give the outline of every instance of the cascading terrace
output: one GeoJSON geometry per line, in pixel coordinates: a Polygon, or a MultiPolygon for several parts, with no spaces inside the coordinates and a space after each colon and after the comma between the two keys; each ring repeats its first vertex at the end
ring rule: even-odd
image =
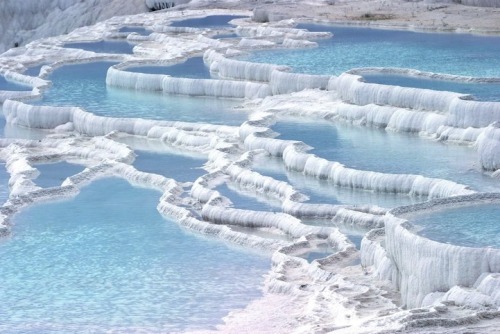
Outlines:
{"type": "MultiPolygon", "coordinates": [[[[10,233],[15,216],[36,203],[73,198],[108,187],[120,191],[121,185],[110,180],[118,178],[155,192],[156,213],[199,235],[262,251],[273,264],[265,277],[263,297],[250,292],[267,313],[273,293],[285,296],[306,331],[339,329],[339,333],[372,332],[418,326],[418,320],[452,322],[455,309],[451,302],[471,308],[466,315],[479,320],[484,310],[493,317],[500,302],[496,291],[500,262],[497,249],[452,246],[416,236],[400,215],[444,205],[488,200],[497,203],[498,195],[473,185],[417,173],[376,171],[343,163],[340,152],[332,152],[333,160],[316,154],[306,140],[284,139],[280,135],[299,136],[295,133],[276,133],[272,127],[293,117],[305,122],[320,120],[367,131],[375,129],[387,142],[387,150],[382,157],[397,163],[398,155],[390,152],[388,130],[423,141],[428,145],[463,145],[478,156],[479,169],[462,171],[477,162],[458,165],[458,173],[478,173],[495,190],[500,172],[500,102],[475,101],[465,94],[363,82],[361,71],[353,70],[337,75],[296,74],[289,66],[257,63],[234,58],[252,48],[316,48],[318,39],[331,38],[332,34],[297,29],[291,20],[262,26],[245,17],[250,14],[242,10],[233,22],[237,27],[190,28],[165,26],[186,17],[196,18],[226,13],[218,10],[176,12],[168,11],[113,19],[58,37],[40,40],[1,55],[0,72],[5,78],[33,87],[27,92],[0,91],[2,109],[7,125],[36,131],[41,139],[0,138],[0,157],[9,172],[9,199],[0,209],[1,234],[10,233]],[[71,77],[80,87],[88,107],[39,98],[50,94],[56,91],[56,70],[77,63],[93,63],[113,60],[102,79],[71,77]],[[181,183],[178,175],[164,175],[143,171],[133,164],[139,151],[200,156],[200,175],[181,183]],[[224,104],[202,123],[195,114],[181,116],[161,108],[145,117],[131,117],[143,93],[149,99],[172,101],[181,94],[194,104],[193,113],[222,98],[234,99],[231,112],[248,112],[237,125],[224,104]],[[384,209],[375,202],[351,202],[331,195],[321,204],[296,186],[287,172],[302,176],[314,195],[314,181],[332,189],[343,189],[364,200],[363,194],[401,198],[415,205],[384,209]],[[140,66],[168,66],[194,56],[201,56],[213,78],[185,78],[162,74],[140,73],[140,66]],[[86,169],[61,181],[59,186],[44,189],[33,182],[40,173],[36,162],[76,162],[86,169]],[[66,42],[103,41],[111,37],[133,42],[133,54],[67,48],[66,42]],[[239,207],[241,200],[217,190],[223,184],[234,185],[257,200],[277,202],[277,209],[252,210],[239,207]],[[360,251],[338,227],[344,223],[365,232],[360,251]],[[285,171],[283,180],[258,169],[273,159],[285,171]],[[130,101],[130,110],[97,110],[114,99],[130,101]],[[43,64],[36,77],[20,73],[34,63],[43,64]],[[133,25],[152,32],[145,36],[119,29],[133,25]],[[214,38],[221,33],[235,33],[237,37],[222,41],[214,38]],[[105,96],[88,93],[96,87],[106,91],[105,96]],[[373,309],[367,310],[366,300],[371,300],[373,309]],[[439,318],[448,311],[450,320],[439,318]],[[322,222],[306,224],[306,219],[322,222]]],[[[183,322],[198,315],[174,314],[169,321],[128,323],[130,332],[203,329],[204,323],[191,328],[183,322]],[[183,317],[182,325],[166,326],[183,317]]],[[[262,275],[262,262],[235,252],[256,265],[255,273],[248,269],[243,276],[262,275]]],[[[89,328],[77,323],[73,329],[112,330],[106,322],[89,328]]],[[[31,317],[27,325],[16,322],[0,325],[0,329],[10,326],[37,326],[31,317]]],[[[352,146],[353,161],[366,158],[362,151],[352,146]]],[[[171,2],[148,1],[150,8],[161,9],[171,2]]],[[[246,266],[231,262],[229,270],[237,272],[246,266]]],[[[196,269],[196,252],[185,265],[196,269]]],[[[246,306],[228,303],[229,311],[246,306]]],[[[77,92],[60,90],[76,100],[77,92]]],[[[219,312],[208,324],[220,323],[219,312]]],[[[425,145],[413,154],[426,154],[425,145]]],[[[337,141],[348,141],[339,131],[337,141]]],[[[186,300],[183,309],[197,301],[186,300]]],[[[160,274],[152,280],[166,281],[160,274]]],[[[251,306],[242,312],[255,312],[251,306]]]]}

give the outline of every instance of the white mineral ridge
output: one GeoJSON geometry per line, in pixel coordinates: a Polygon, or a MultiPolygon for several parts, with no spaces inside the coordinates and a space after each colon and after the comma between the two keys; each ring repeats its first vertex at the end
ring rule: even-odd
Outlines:
{"type": "MultiPolygon", "coordinates": [[[[245,39],[238,45],[210,39],[198,29],[167,27],[170,18],[179,18],[179,11],[164,12],[121,19],[82,29],[71,35],[47,41],[42,47],[36,43],[5,54],[14,68],[49,57],[58,59],[61,64],[77,59],[89,61],[96,58],[94,53],[78,50],[62,50],[57,44],[84,36],[94,39],[104,38],[110,27],[129,22],[145,23],[156,32],[147,37],[131,36],[139,43],[131,56],[120,56],[122,61],[179,60],[191,55],[204,53],[204,62],[223,80],[183,79],[160,75],[129,73],[123,63],[108,70],[107,85],[125,88],[182,94],[246,98],[255,111],[240,127],[207,124],[96,116],[78,107],[33,106],[23,100],[7,100],[1,108],[8,124],[49,131],[53,137],[38,141],[0,139],[0,156],[9,171],[10,203],[0,214],[0,232],[4,230],[8,217],[24,206],[58,196],[74,196],[83,185],[103,176],[118,176],[132,183],[163,191],[157,210],[188,229],[242,245],[273,253],[271,270],[266,277],[264,297],[228,317],[223,332],[304,333],[309,332],[372,333],[395,330],[416,330],[422,326],[468,326],[459,322],[468,315],[471,322],[485,319],[473,310],[458,310],[449,303],[473,308],[500,304],[498,250],[468,249],[436,243],[410,233],[398,218],[385,214],[386,210],[371,205],[355,206],[311,203],[291,185],[251,170],[253,158],[260,155],[281,157],[284,166],[313,178],[326,179],[339,186],[382,192],[422,195],[430,199],[461,195],[476,196],[467,186],[448,181],[407,174],[390,174],[352,169],[338,162],[322,159],[308,152],[310,147],[301,142],[276,139],[270,128],[280,115],[351,122],[363,126],[375,126],[475,146],[482,168],[494,172],[500,170],[500,103],[471,101],[464,94],[363,83],[355,70],[337,77],[293,73],[290,67],[268,64],[256,64],[229,58],[249,47],[314,47],[316,39],[330,35],[295,29],[293,19],[262,25],[243,19],[237,30],[245,39]],[[203,154],[208,160],[204,167],[209,172],[193,182],[188,197],[184,186],[174,180],[136,170],[131,164],[135,158],[133,149],[114,140],[120,136],[133,136],[166,147],[203,154]],[[33,159],[51,159],[55,158],[80,160],[88,168],[64,180],[62,186],[47,190],[38,188],[32,180],[40,173],[32,164],[33,159]],[[281,205],[281,212],[261,212],[231,208],[232,202],[215,189],[221,182],[229,182],[257,195],[263,195],[281,205]],[[320,217],[357,228],[374,228],[363,238],[361,253],[335,226],[321,227],[305,225],[299,217],[320,217]],[[297,256],[321,243],[327,243],[336,250],[326,258],[309,262],[297,256]],[[231,225],[278,232],[287,239],[269,239],[232,230],[231,225]],[[378,279],[388,279],[398,288],[402,305],[422,308],[406,310],[397,307],[396,291],[378,279]],[[449,320],[439,316],[444,309],[449,320]],[[363,266],[355,264],[361,258],[363,266]]],[[[0,1],[0,52],[18,42],[22,44],[43,36],[55,35],[114,16],[146,11],[146,0],[117,1],[14,1],[0,1]]],[[[32,86],[34,96],[47,82],[10,71],[5,76],[32,86]]],[[[253,12],[272,21],[288,15],[263,9],[253,12]]],[[[219,1],[234,7],[250,6],[248,1],[219,1]]],[[[193,0],[190,5],[214,5],[215,1],[193,0]]],[[[433,77],[445,75],[386,69],[433,77]]],[[[0,99],[20,98],[19,93],[1,94],[0,99]]],[[[300,1],[274,1],[272,7],[284,2],[289,8],[300,1]]],[[[491,5],[494,1],[462,0],[480,5],[491,5]]],[[[334,1],[303,1],[310,6],[334,1]]],[[[201,16],[201,11],[186,11],[187,16],[201,16]]],[[[169,1],[148,0],[150,6],[169,1]]],[[[223,13],[207,9],[202,15],[223,13]]],[[[450,78],[469,82],[475,78],[450,78]]]]}
{"type": "Polygon", "coordinates": [[[0,53],[12,48],[15,44],[24,45],[36,39],[68,33],[76,28],[89,25],[115,16],[141,13],[147,11],[144,0],[110,0],[106,1],[100,0],[26,0],[22,1],[14,0],[2,0],[0,4],[0,53]]]}

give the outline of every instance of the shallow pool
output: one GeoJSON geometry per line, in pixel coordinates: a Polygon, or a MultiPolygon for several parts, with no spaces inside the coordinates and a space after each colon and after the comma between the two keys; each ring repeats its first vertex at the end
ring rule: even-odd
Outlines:
{"type": "Polygon", "coordinates": [[[205,65],[203,61],[203,57],[191,57],[185,61],[177,64],[166,66],[144,66],[130,67],[125,69],[126,71],[133,72],[141,73],[160,74],[169,75],[173,77],[191,78],[202,79],[211,79],[211,74],[209,68],[205,65]]]}
{"type": "Polygon", "coordinates": [[[136,33],[143,36],[147,36],[151,34],[153,32],[143,27],[127,26],[124,27],[120,28],[119,31],[121,33],[136,33]]]}
{"type": "Polygon", "coordinates": [[[74,199],[36,206],[24,210],[14,218],[13,236],[0,240],[0,266],[2,270],[2,283],[0,287],[0,314],[3,320],[0,324],[0,331],[7,333],[97,332],[158,333],[213,327],[231,310],[245,306],[250,300],[259,296],[262,276],[270,267],[270,258],[226,246],[223,242],[198,237],[184,231],[171,221],[163,219],[155,208],[161,193],[130,186],[127,182],[116,179],[105,179],[89,185],[74,199]]]}
{"type": "Polygon", "coordinates": [[[444,243],[448,243],[461,246],[474,247],[487,247],[500,248],[500,203],[465,205],[452,208],[439,209],[424,213],[419,213],[413,216],[410,221],[414,225],[418,234],[429,239],[444,243]]]}
{"type": "Polygon", "coordinates": [[[42,164],[37,164],[33,166],[39,170],[40,174],[34,181],[38,186],[45,188],[52,187],[61,186],[62,182],[68,177],[79,173],[86,168],[83,166],[74,164],[63,161],[63,162],[50,163],[42,164]]]}
{"type": "Polygon", "coordinates": [[[297,27],[314,31],[328,31],[333,33],[333,38],[318,40],[319,47],[315,48],[292,50],[278,50],[255,52],[242,59],[258,62],[272,63],[292,66],[295,72],[317,74],[325,74],[338,75],[344,72],[355,68],[370,67],[393,67],[408,68],[431,72],[480,77],[500,77],[500,37],[470,35],[466,34],[436,33],[422,33],[407,31],[398,31],[357,27],[333,26],[302,24],[297,27]]]}
{"type": "Polygon", "coordinates": [[[212,37],[212,38],[217,39],[226,39],[235,38],[239,38],[240,36],[235,33],[230,33],[226,34],[219,34],[212,37]]]}
{"type": "Polygon", "coordinates": [[[441,91],[449,91],[472,95],[475,100],[484,101],[500,101],[500,83],[473,83],[452,81],[431,79],[429,78],[420,78],[408,76],[391,74],[361,74],[365,82],[375,83],[398,86],[429,89],[441,91]]]}
{"type": "Polygon", "coordinates": [[[32,66],[27,68],[25,72],[23,74],[36,77],[39,76],[41,68],[47,64],[40,64],[38,65],[32,66]]]}
{"type": "Polygon", "coordinates": [[[11,91],[31,91],[32,87],[31,86],[23,85],[23,84],[8,80],[5,79],[5,77],[0,75],[0,90],[11,91]]]}
{"type": "Polygon", "coordinates": [[[409,196],[402,194],[380,192],[376,192],[337,186],[325,180],[321,180],[307,176],[295,171],[289,170],[285,168],[281,159],[277,158],[264,157],[256,160],[252,168],[263,175],[271,177],[277,180],[287,182],[292,185],[295,189],[309,198],[307,202],[311,203],[332,204],[372,205],[383,207],[390,208],[399,206],[413,204],[422,201],[422,198],[409,196]]]}
{"type": "Polygon", "coordinates": [[[207,122],[216,124],[239,125],[247,119],[248,113],[232,108],[240,102],[235,100],[201,97],[192,97],[114,88],[106,86],[106,75],[108,68],[116,63],[104,62],[67,65],[57,69],[49,77],[53,85],[46,91],[41,99],[32,103],[57,106],[78,106],[97,115],[113,117],[129,117],[162,120],[196,122],[207,122]]]}
{"type": "Polygon", "coordinates": [[[234,19],[247,17],[248,16],[228,15],[211,15],[206,17],[186,19],[172,22],[170,26],[177,27],[183,27],[204,28],[216,28],[233,27],[228,22],[234,19]]]}
{"type": "Polygon", "coordinates": [[[387,173],[404,174],[414,174],[450,180],[467,185],[476,190],[485,191],[500,191],[500,181],[483,174],[474,149],[462,146],[443,143],[438,141],[426,140],[413,135],[392,132],[379,129],[354,126],[330,122],[309,122],[301,120],[288,119],[277,123],[272,129],[281,134],[278,138],[296,140],[300,140],[314,148],[308,152],[331,161],[339,162],[351,168],[387,173]]]}
{"type": "Polygon", "coordinates": [[[137,155],[133,164],[136,169],[140,171],[162,175],[168,178],[172,178],[179,182],[194,182],[199,177],[207,173],[203,168],[203,164],[207,161],[196,157],[192,157],[187,155],[177,154],[153,152],[140,150],[136,150],[135,153],[137,155]]]}
{"type": "Polygon", "coordinates": [[[99,41],[97,42],[73,42],[64,44],[63,47],[68,48],[73,48],[100,53],[123,54],[133,54],[133,49],[135,45],[131,44],[126,41],[99,41]]]}

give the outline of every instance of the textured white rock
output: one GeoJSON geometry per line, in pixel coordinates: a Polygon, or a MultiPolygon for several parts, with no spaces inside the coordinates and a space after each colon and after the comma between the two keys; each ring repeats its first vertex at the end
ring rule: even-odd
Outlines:
{"type": "Polygon", "coordinates": [[[23,1],[11,0],[5,0],[0,2],[0,44],[0,53],[14,46],[14,42],[22,45],[39,38],[57,35],[66,33],[78,27],[90,25],[117,15],[137,14],[147,10],[143,0],[130,0],[125,2],[118,0],[105,1],[93,0],[82,1],[78,0],[27,0],[23,1]]]}

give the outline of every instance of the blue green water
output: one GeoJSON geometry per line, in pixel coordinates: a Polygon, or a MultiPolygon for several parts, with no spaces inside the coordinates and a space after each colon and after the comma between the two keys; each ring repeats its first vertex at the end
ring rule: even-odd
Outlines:
{"type": "Polygon", "coordinates": [[[130,26],[126,26],[119,29],[120,34],[121,33],[136,33],[143,36],[147,36],[153,32],[143,27],[136,27],[130,26]]]}
{"type": "Polygon", "coordinates": [[[313,203],[330,204],[369,205],[375,205],[388,208],[412,204],[422,201],[423,198],[406,196],[400,194],[388,193],[380,193],[359,189],[355,189],[335,186],[326,180],[321,180],[304,175],[301,173],[286,169],[279,158],[267,158],[257,160],[252,169],[262,174],[262,175],[271,177],[277,180],[287,182],[292,185],[294,189],[305,195],[310,199],[306,202],[313,203]]]}
{"type": "Polygon", "coordinates": [[[36,77],[37,76],[39,76],[41,68],[47,64],[41,64],[33,66],[27,68],[25,72],[23,74],[36,77]]]}
{"type": "Polygon", "coordinates": [[[247,119],[248,114],[239,110],[232,109],[239,101],[213,98],[180,96],[107,87],[105,81],[108,68],[116,63],[104,62],[97,62],[71,65],[67,65],[57,69],[49,77],[53,85],[46,91],[41,99],[32,103],[47,105],[60,106],[78,106],[97,115],[113,117],[127,117],[174,121],[207,122],[216,124],[239,125],[247,119]]]}
{"type": "Polygon", "coordinates": [[[23,85],[19,83],[11,81],[5,79],[5,77],[0,75],[0,90],[13,91],[31,91],[32,87],[31,86],[23,85]]]}
{"type": "Polygon", "coordinates": [[[38,186],[45,188],[60,186],[64,180],[68,177],[79,173],[84,170],[84,166],[68,163],[63,161],[63,162],[52,163],[42,164],[37,164],[33,166],[39,170],[40,174],[34,181],[38,186]]]}
{"type": "Polygon", "coordinates": [[[247,191],[238,188],[238,186],[233,185],[229,186],[225,183],[215,188],[221,195],[226,197],[230,199],[233,204],[233,207],[237,209],[259,211],[269,211],[274,212],[281,211],[281,202],[268,198],[267,199],[263,193],[260,197],[255,192],[247,191]]]}
{"type": "Polygon", "coordinates": [[[216,39],[222,39],[237,38],[240,36],[235,33],[229,33],[227,34],[219,34],[214,36],[213,38],[216,39]]]}
{"type": "Polygon", "coordinates": [[[214,326],[231,310],[245,306],[251,299],[261,295],[259,288],[263,274],[270,268],[270,259],[238,249],[230,248],[220,241],[213,241],[187,233],[170,220],[162,218],[155,208],[161,194],[154,191],[133,187],[124,181],[116,179],[104,179],[87,186],[76,198],[32,207],[15,216],[12,237],[0,239],[0,266],[2,270],[2,283],[0,287],[0,333],[101,333],[105,332],[150,333],[161,333],[214,326]]]}
{"type": "Polygon", "coordinates": [[[500,101],[500,83],[470,83],[422,78],[401,75],[389,74],[362,74],[365,82],[375,83],[398,86],[429,89],[441,91],[449,91],[472,95],[475,100],[484,101],[500,101]]]}
{"type": "Polygon", "coordinates": [[[470,247],[487,247],[500,248],[500,203],[486,204],[471,205],[432,211],[433,212],[419,214],[410,220],[415,225],[419,235],[439,242],[470,247]]]}
{"type": "Polygon", "coordinates": [[[206,160],[179,154],[166,154],[144,151],[135,151],[136,155],[137,155],[133,165],[137,170],[149,173],[152,173],[165,176],[165,177],[174,179],[179,182],[194,182],[199,177],[207,173],[203,168],[203,164],[207,161],[206,160]]]}
{"type": "Polygon", "coordinates": [[[402,133],[396,133],[378,129],[353,126],[329,122],[300,122],[296,120],[278,122],[272,129],[281,134],[279,138],[283,139],[300,140],[314,148],[308,152],[326,159],[339,162],[350,168],[388,173],[405,174],[417,174],[429,177],[446,179],[467,185],[476,190],[485,191],[500,191],[500,181],[483,174],[477,159],[475,150],[467,147],[428,140],[402,133]]]}
{"type": "Polygon", "coordinates": [[[241,59],[259,62],[273,63],[292,66],[295,72],[317,74],[325,74],[338,75],[351,69],[365,67],[391,67],[408,68],[431,72],[480,77],[500,77],[500,37],[486,36],[478,36],[465,34],[423,33],[407,31],[396,31],[356,27],[331,26],[307,24],[297,26],[312,31],[329,31],[335,35],[331,38],[317,41],[320,47],[315,48],[291,50],[278,50],[255,52],[241,59]]]}
{"type": "Polygon", "coordinates": [[[73,48],[100,53],[123,54],[133,54],[133,49],[135,45],[131,44],[126,41],[100,41],[96,42],[73,42],[64,44],[64,48],[73,48]]]}
{"type": "Polygon", "coordinates": [[[130,67],[125,70],[127,71],[141,73],[160,74],[169,75],[173,77],[191,78],[206,79],[210,79],[211,75],[208,67],[203,63],[203,57],[192,57],[181,63],[167,66],[144,66],[130,67]]]}
{"type": "Polygon", "coordinates": [[[206,17],[186,19],[172,22],[170,25],[174,27],[182,27],[205,28],[216,28],[233,27],[228,22],[234,19],[247,17],[246,16],[230,15],[211,15],[206,17]]]}

